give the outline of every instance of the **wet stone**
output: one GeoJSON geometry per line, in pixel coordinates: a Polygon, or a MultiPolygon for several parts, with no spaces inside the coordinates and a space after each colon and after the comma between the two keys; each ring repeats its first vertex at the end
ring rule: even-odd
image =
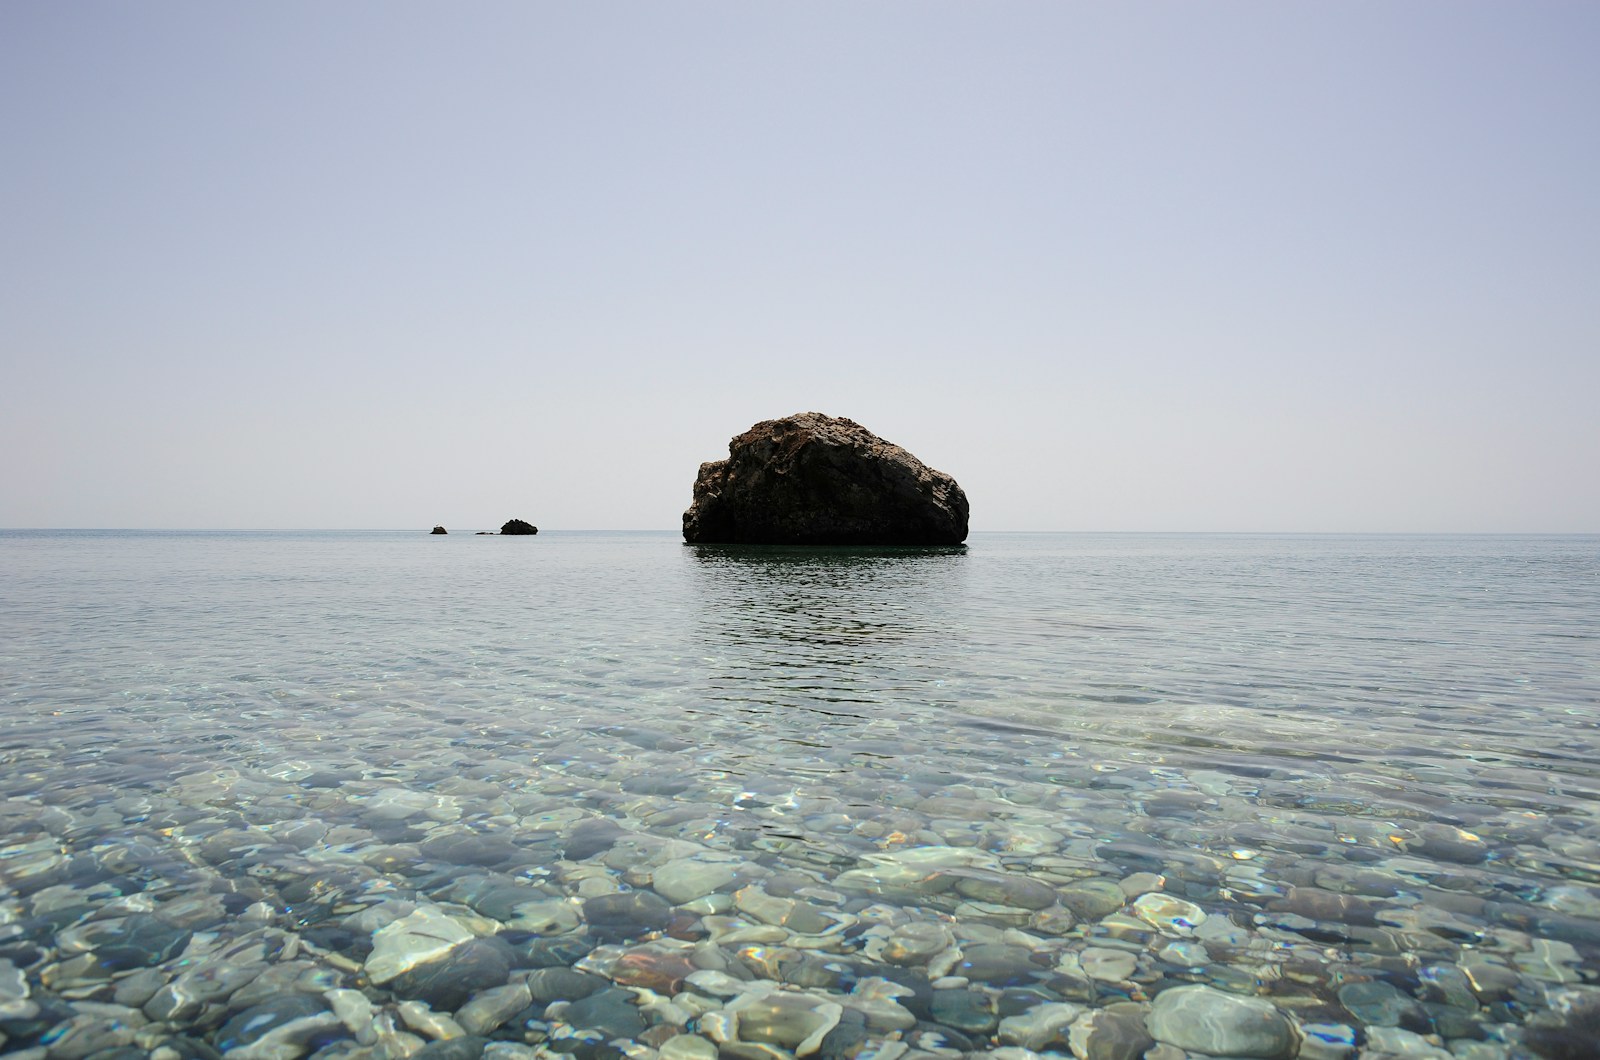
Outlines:
{"type": "Polygon", "coordinates": [[[435,1010],[453,1010],[463,1004],[475,992],[504,984],[515,963],[515,953],[508,944],[497,938],[476,938],[456,945],[443,956],[406,971],[387,984],[400,997],[425,1001],[435,1010]]]}
{"type": "Polygon", "coordinates": [[[983,902],[1032,910],[1044,909],[1057,903],[1056,891],[1047,885],[1027,877],[1013,874],[967,869],[963,870],[948,870],[941,875],[953,881],[955,891],[964,897],[983,902]]]}
{"type": "Polygon", "coordinates": [[[333,989],[326,992],[323,996],[329,1007],[351,1034],[360,1036],[366,1031],[374,1013],[374,1006],[371,1000],[358,991],[351,989],[333,989]]]}
{"type": "Polygon", "coordinates": [[[1157,958],[1166,964],[1186,969],[1200,969],[1211,963],[1210,953],[1203,943],[1192,940],[1178,940],[1162,946],[1156,953],[1157,958]]]}
{"type": "Polygon", "coordinates": [[[1039,911],[1029,918],[1027,929],[1030,933],[1049,936],[1062,936],[1070,932],[1076,924],[1077,919],[1070,910],[1062,906],[1053,906],[1039,911]]]}
{"type": "Polygon", "coordinates": [[[799,987],[832,990],[845,990],[857,976],[857,970],[846,961],[803,954],[796,960],[785,964],[781,967],[779,977],[782,981],[799,987]]]}
{"type": "Polygon", "coordinates": [[[107,1013],[82,1013],[55,1027],[40,1040],[48,1046],[49,1056],[61,1060],[81,1060],[92,1055],[129,1046],[134,1041],[138,1028],[144,1021],[135,1010],[126,1010],[126,1016],[107,1013]]]}
{"type": "Polygon", "coordinates": [[[1560,914],[1550,914],[1537,917],[1532,923],[1532,933],[1551,939],[1558,939],[1571,944],[1592,949],[1600,948],[1600,923],[1590,919],[1560,914]]]}
{"type": "MultiPolygon", "coordinates": [[[[144,1049],[131,1046],[123,1046],[99,1051],[90,1054],[90,1060],[148,1060],[151,1054],[144,1049]]],[[[58,1053],[54,1053],[50,1056],[62,1056],[58,1053]]]]}
{"type": "Polygon", "coordinates": [[[665,927],[671,920],[671,905],[651,891],[631,891],[590,898],[583,903],[582,912],[592,934],[605,941],[617,942],[638,937],[665,927]]]}
{"type": "Polygon", "coordinates": [[[1117,882],[1127,899],[1135,899],[1148,893],[1162,891],[1166,884],[1166,878],[1161,871],[1162,865],[1147,871],[1136,871],[1117,882]]]}
{"type": "Polygon", "coordinates": [[[1206,913],[1195,904],[1169,894],[1154,892],[1142,895],[1132,903],[1131,910],[1135,916],[1154,927],[1164,935],[1190,936],[1206,919],[1206,913]]]}
{"type": "Polygon", "coordinates": [[[1489,1003],[1506,999],[1518,988],[1520,978],[1514,970],[1487,959],[1471,960],[1464,957],[1459,968],[1467,978],[1470,988],[1480,1002],[1489,1003]]]}
{"type": "Polygon", "coordinates": [[[1388,982],[1375,980],[1345,984],[1338,990],[1339,1003],[1360,1022],[1369,1026],[1386,1027],[1405,1027],[1409,1029],[1426,1029],[1429,1021],[1420,1003],[1388,982]]]}
{"type": "Polygon", "coordinates": [[[1417,1033],[1394,1027],[1374,1027],[1366,1029],[1364,1053],[1375,1057],[1392,1058],[1396,1060],[1454,1060],[1451,1052],[1429,1041],[1417,1033]]]}
{"type": "Polygon", "coordinates": [[[1034,961],[1032,952],[1024,947],[1004,944],[980,944],[963,948],[961,961],[956,965],[955,973],[971,980],[996,985],[1012,985],[1030,982],[1046,970],[1034,961]]]}
{"type": "Polygon", "coordinates": [[[1409,848],[1427,857],[1443,861],[1461,864],[1479,864],[1488,858],[1491,852],[1489,847],[1480,836],[1454,827],[1442,825],[1425,825],[1416,839],[1407,844],[1409,848]]]}
{"type": "Polygon", "coordinates": [[[512,983],[479,992],[455,1013],[457,1021],[469,1034],[487,1034],[505,1023],[531,1004],[533,999],[529,987],[524,983],[512,983]]]}
{"type": "Polygon", "coordinates": [[[1002,1019],[1012,1016],[1020,1015],[1042,1004],[1060,1002],[1060,998],[1042,987],[1029,986],[1003,989],[994,998],[994,1007],[1002,1019]]]}
{"type": "Polygon", "coordinates": [[[358,962],[364,962],[372,951],[371,935],[355,932],[335,925],[323,924],[301,929],[300,938],[323,950],[337,952],[358,962]]]}
{"type": "Polygon", "coordinates": [[[727,1007],[726,1011],[737,1015],[738,1039],[743,1042],[771,1044],[794,1051],[797,1056],[806,1056],[820,1048],[823,1038],[839,1024],[843,1009],[838,1003],[798,993],[771,992],[763,995],[749,994],[743,996],[727,1007]]]}
{"type": "Polygon", "coordinates": [[[1557,885],[1546,888],[1543,897],[1544,903],[1558,912],[1571,916],[1600,920],[1600,889],[1573,885],[1557,885]]]}
{"type": "Polygon", "coordinates": [[[887,940],[882,951],[883,959],[899,965],[925,964],[933,957],[954,945],[954,937],[944,925],[930,922],[913,922],[898,927],[887,940]]]}
{"type": "MultiPolygon", "coordinates": [[[[158,969],[145,969],[120,978],[117,982],[113,997],[114,1003],[141,1008],[166,984],[167,977],[158,969]]],[[[0,987],[0,1017],[4,1012],[3,987],[0,987]]]]}
{"type": "Polygon", "coordinates": [[[978,1035],[992,1033],[998,1026],[999,1018],[987,995],[966,989],[934,990],[930,1003],[930,1012],[933,1022],[947,1026],[968,1035],[978,1035]]]}
{"type": "Polygon", "coordinates": [[[1324,1023],[1308,1023],[1301,1026],[1302,1041],[1297,1060],[1345,1060],[1355,1054],[1357,1047],[1357,1033],[1354,1028],[1346,1024],[1324,1023]]]}
{"type": "Polygon", "coordinates": [[[561,1019],[576,1029],[598,1031],[608,1040],[619,1038],[634,1038],[645,1030],[645,1022],[634,1002],[634,995],[625,989],[610,987],[570,1003],[561,1014],[561,1019]]]}
{"type": "Polygon", "coordinates": [[[396,1004],[394,1009],[408,1029],[433,1040],[443,1040],[464,1035],[466,1031],[447,1013],[437,1012],[424,1002],[416,1000],[408,1000],[396,1004]]]}
{"type": "Polygon", "coordinates": [[[27,979],[22,970],[9,960],[0,959],[0,1019],[10,1019],[32,1014],[37,1008],[28,1000],[31,992],[27,979]]]}
{"type": "Polygon", "coordinates": [[[626,778],[620,784],[622,790],[636,794],[667,796],[678,795],[692,786],[692,782],[687,778],[680,775],[660,774],[637,774],[626,778]]]}
{"type": "Polygon", "coordinates": [[[1476,1010],[1468,1011],[1439,1003],[1423,1002],[1421,1006],[1430,1031],[1446,1039],[1475,1039],[1483,1037],[1484,1031],[1476,1016],[1476,1010]]]}
{"type": "Polygon", "coordinates": [[[1381,907],[1376,903],[1356,896],[1307,887],[1294,887],[1286,897],[1268,904],[1270,909],[1294,914],[1318,921],[1327,921],[1369,927],[1377,925],[1377,914],[1381,907]]]}
{"type": "Polygon", "coordinates": [[[424,841],[419,846],[419,851],[425,858],[451,865],[493,867],[514,865],[528,859],[526,852],[515,844],[501,837],[465,832],[457,832],[424,841]]]}
{"type": "Polygon", "coordinates": [[[921,1024],[903,1036],[903,1040],[913,1049],[943,1057],[949,1057],[975,1051],[975,1045],[969,1037],[949,1027],[927,1024],[921,1024]]]}
{"type": "Polygon", "coordinates": [[[1100,919],[1123,908],[1127,901],[1127,897],[1115,881],[1107,879],[1091,879],[1068,884],[1060,889],[1059,896],[1061,903],[1080,919],[1092,921],[1100,919]]]}
{"type": "Polygon", "coordinates": [[[657,1050],[661,1060],[717,1060],[718,1051],[715,1045],[703,1037],[693,1034],[679,1034],[662,1043],[657,1050]]]}
{"type": "Polygon", "coordinates": [[[674,904],[683,904],[716,892],[734,881],[738,872],[733,864],[708,862],[691,859],[680,859],[665,863],[652,873],[652,888],[665,899],[674,904]]]}
{"type": "Polygon", "coordinates": [[[472,932],[458,921],[437,909],[424,907],[418,909],[378,930],[373,937],[373,950],[365,964],[367,973],[374,983],[383,984],[418,966],[442,957],[457,945],[473,938],[472,932]]]}
{"type": "Polygon", "coordinates": [[[296,960],[267,965],[249,982],[232,993],[227,1000],[229,1010],[238,1011],[266,1002],[288,992],[324,991],[336,984],[331,982],[319,984],[307,980],[326,976],[336,979],[328,972],[307,961],[296,960]]]}
{"type": "Polygon", "coordinates": [[[527,975],[526,984],[534,1000],[545,1004],[560,1000],[576,1000],[587,997],[606,987],[606,980],[600,977],[565,967],[552,967],[535,970],[527,975]]]}
{"type": "Polygon", "coordinates": [[[1543,938],[1535,938],[1528,952],[1517,954],[1513,959],[1517,968],[1530,977],[1548,983],[1578,982],[1580,976],[1574,967],[1580,959],[1576,949],[1567,942],[1543,938]]]}
{"type": "Polygon", "coordinates": [[[191,1018],[206,1004],[224,1000],[240,988],[254,980],[264,968],[259,964],[232,965],[218,960],[189,970],[155,992],[142,1007],[146,1015],[156,1021],[171,1021],[191,1018]]]}
{"type": "Polygon", "coordinates": [[[735,895],[735,906],[740,912],[763,923],[783,927],[796,934],[814,934],[826,931],[834,922],[809,904],[794,898],[773,896],[757,885],[750,885],[739,890],[735,895]]]}
{"type": "Polygon", "coordinates": [[[590,818],[577,823],[567,835],[561,854],[565,860],[582,861],[608,850],[624,835],[629,833],[610,818],[590,818]]]}
{"type": "Polygon", "coordinates": [[[114,972],[156,965],[181,952],[192,936],[192,931],[177,927],[153,915],[134,915],[123,919],[120,923],[106,922],[102,928],[93,933],[93,943],[96,956],[102,966],[114,972]]]}
{"type": "Polygon", "coordinates": [[[527,938],[512,947],[517,951],[519,966],[540,969],[565,969],[583,959],[594,947],[595,941],[585,937],[527,938]]]}
{"type": "Polygon", "coordinates": [[[1471,982],[1463,971],[1452,965],[1432,965],[1422,969],[1418,978],[1426,999],[1470,1011],[1476,1011],[1478,1003],[1472,991],[1471,982]]]}
{"type": "Polygon", "coordinates": [[[686,976],[684,982],[686,988],[703,997],[726,1000],[735,997],[747,989],[747,981],[739,979],[719,969],[706,968],[695,971],[686,976]]]}
{"type": "Polygon", "coordinates": [[[918,1016],[900,1002],[911,999],[914,1005],[917,992],[914,988],[879,977],[864,977],[854,984],[845,1003],[863,1015],[868,1030],[874,1033],[888,1033],[907,1030],[915,1025],[918,1016]]]}
{"type": "Polygon", "coordinates": [[[99,955],[92,953],[83,953],[60,962],[46,966],[38,972],[39,982],[48,989],[57,993],[80,992],[86,989],[96,991],[110,980],[115,971],[99,955]]]}
{"type": "Polygon", "coordinates": [[[325,1008],[322,999],[303,994],[289,994],[243,1010],[225,1023],[215,1036],[216,1046],[224,1052],[236,1052],[241,1058],[252,1054],[245,1051],[252,1050],[268,1056],[270,1047],[282,1046],[291,1051],[321,1034],[341,1028],[339,1020],[325,1008]]]}
{"type": "Polygon", "coordinates": [[[520,906],[550,900],[552,895],[531,887],[481,877],[462,881],[443,893],[449,900],[467,905],[482,915],[502,922],[509,921],[515,917],[520,906]]]}
{"type": "Polygon", "coordinates": [[[470,1035],[432,1042],[410,1055],[410,1060],[477,1060],[484,1055],[485,1047],[491,1042],[488,1038],[470,1035]]]}
{"type": "Polygon", "coordinates": [[[1139,1060],[1155,1043],[1146,1029],[1145,1014],[1135,1006],[1114,1005],[1083,1014],[1068,1029],[1068,1042],[1072,1054],[1080,1060],[1139,1060]]]}
{"type": "Polygon", "coordinates": [[[612,968],[610,976],[618,985],[643,988],[662,994],[676,994],[682,988],[685,978],[697,971],[686,950],[672,950],[643,947],[624,953],[612,968]]]}
{"type": "Polygon", "coordinates": [[[1093,947],[1083,951],[1079,956],[1079,964],[1085,974],[1092,979],[1104,982],[1120,982],[1125,981],[1134,974],[1138,966],[1138,957],[1127,950],[1093,947]]]}
{"type": "Polygon", "coordinates": [[[1083,1012],[1082,1006],[1062,1002],[1036,1004],[1019,1015],[1008,1016],[1000,1020],[997,1030],[999,1040],[1007,1044],[1020,1046],[1034,1052],[1045,1050],[1067,1051],[1067,1029],[1083,1012]]]}
{"type": "Polygon", "coordinates": [[[1550,1011],[1541,1013],[1530,1022],[1523,1035],[1523,1043],[1545,1060],[1591,1060],[1595,1042],[1600,1042],[1600,997],[1591,997],[1573,1004],[1564,1012],[1550,1011]]]}
{"type": "Polygon", "coordinates": [[[1146,1023],[1149,1034],[1158,1041],[1191,1051],[1217,1056],[1282,1060],[1293,1055],[1297,1045],[1295,1033],[1288,1019],[1268,1001],[1234,995],[1205,985],[1190,985],[1168,989],[1157,995],[1146,1023]]]}

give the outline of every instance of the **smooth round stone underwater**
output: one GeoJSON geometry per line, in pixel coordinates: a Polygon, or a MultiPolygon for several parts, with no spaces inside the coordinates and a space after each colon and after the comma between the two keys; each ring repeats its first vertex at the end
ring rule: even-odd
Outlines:
{"type": "Polygon", "coordinates": [[[1600,694],[1591,648],[1600,629],[1600,542],[1593,538],[1361,538],[977,534],[965,550],[691,548],[666,535],[541,534],[532,549],[426,534],[0,534],[7,603],[0,627],[0,1051],[30,1059],[511,1057],[916,1060],[973,1053],[1107,1060],[1355,1060],[1385,1056],[1513,1060],[1582,1055],[1600,1033],[1599,736],[1583,719],[1600,694]]]}

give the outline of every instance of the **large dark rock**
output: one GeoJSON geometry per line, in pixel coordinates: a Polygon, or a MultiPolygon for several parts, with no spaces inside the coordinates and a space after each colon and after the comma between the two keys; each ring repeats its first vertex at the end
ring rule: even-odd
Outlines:
{"type": "Polygon", "coordinates": [[[476,992],[505,984],[517,960],[515,952],[507,942],[497,937],[472,938],[460,943],[441,956],[408,969],[389,983],[389,987],[398,997],[426,1001],[436,1012],[452,1011],[463,1005],[476,992]]]}
{"type": "Polygon", "coordinates": [[[683,517],[684,538],[692,543],[843,545],[952,545],[961,543],[968,533],[968,501],[952,477],[929,468],[909,452],[882,439],[851,420],[808,412],[759,423],[729,442],[729,459],[701,464],[693,491],[693,502],[683,517]]]}
{"type": "Polygon", "coordinates": [[[504,523],[499,532],[503,535],[533,535],[538,533],[537,527],[523,520],[514,518],[504,523]]]}
{"type": "Polygon", "coordinates": [[[448,532],[444,526],[440,525],[436,525],[430,533],[433,535],[446,535],[448,532]]]}

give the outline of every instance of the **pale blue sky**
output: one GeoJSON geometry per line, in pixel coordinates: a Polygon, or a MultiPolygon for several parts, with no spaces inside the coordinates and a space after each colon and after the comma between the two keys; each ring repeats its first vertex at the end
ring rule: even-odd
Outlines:
{"type": "Polygon", "coordinates": [[[954,475],[970,495],[974,530],[1600,531],[1600,5],[1589,3],[946,3],[56,3],[0,3],[0,206],[0,527],[490,527],[515,514],[550,528],[676,528],[698,466],[754,421],[808,409],[849,416],[954,475]]]}

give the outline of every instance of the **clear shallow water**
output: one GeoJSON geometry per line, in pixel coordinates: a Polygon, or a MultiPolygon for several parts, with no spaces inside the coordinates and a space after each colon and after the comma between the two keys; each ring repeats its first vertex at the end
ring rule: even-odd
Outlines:
{"type": "Polygon", "coordinates": [[[1593,537],[1379,537],[977,534],[965,550],[691,548],[668,534],[542,534],[532,540],[392,533],[0,533],[0,937],[0,1048],[85,1057],[118,1048],[186,1055],[408,1055],[436,1037],[506,1056],[537,1052],[871,1056],[1027,1049],[1100,1056],[1260,1055],[1550,1056],[1600,972],[1600,539],[1593,537]],[[486,998],[513,1012],[466,1019],[462,1041],[416,1012],[455,1013],[486,998]],[[1240,1039],[1245,1024],[1281,1026],[1282,1039],[1240,1039]]]}

